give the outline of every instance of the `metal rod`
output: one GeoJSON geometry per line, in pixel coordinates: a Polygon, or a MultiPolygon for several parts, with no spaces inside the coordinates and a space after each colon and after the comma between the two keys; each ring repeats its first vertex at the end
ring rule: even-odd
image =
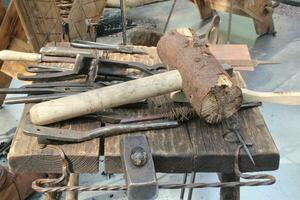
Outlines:
{"type": "MultiPolygon", "coordinates": [[[[193,184],[195,183],[196,173],[197,172],[192,172],[191,174],[191,178],[190,183],[193,184]]],[[[192,200],[193,194],[193,188],[190,188],[188,195],[188,200],[192,200]]]]}
{"type": "Polygon", "coordinates": [[[227,40],[227,43],[230,43],[231,30],[232,24],[232,20],[233,8],[234,0],[231,0],[230,5],[230,10],[228,24],[227,40]]]}
{"type": "Polygon", "coordinates": [[[237,137],[239,141],[243,147],[247,154],[253,165],[255,166],[255,162],[247,145],[242,137],[239,132],[235,129],[233,130],[237,137]]]}
{"type": "Polygon", "coordinates": [[[177,0],[174,0],[170,11],[165,25],[164,28],[163,33],[165,33],[167,29],[169,22],[174,10],[177,0]]]}
{"type": "MultiPolygon", "coordinates": [[[[184,198],[185,192],[185,188],[182,188],[181,191],[180,196],[180,200],[183,200],[184,198]]],[[[183,182],[181,183],[186,184],[188,173],[185,173],[183,178],[183,182]]]]}
{"type": "Polygon", "coordinates": [[[122,19],[122,23],[123,39],[123,44],[126,45],[127,43],[127,37],[126,28],[127,24],[126,15],[127,14],[126,11],[126,0],[120,0],[121,13],[122,19]]]}

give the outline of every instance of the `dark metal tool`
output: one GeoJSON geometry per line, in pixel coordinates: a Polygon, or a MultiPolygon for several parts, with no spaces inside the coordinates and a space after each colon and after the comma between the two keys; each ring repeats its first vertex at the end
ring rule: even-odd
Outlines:
{"type": "Polygon", "coordinates": [[[158,195],[158,184],[156,176],[155,168],[152,156],[148,142],[146,136],[142,135],[143,136],[125,136],[122,140],[120,145],[121,153],[121,158],[123,167],[125,174],[125,178],[127,186],[127,192],[128,200],[151,200],[155,199],[158,195]]]}
{"type": "Polygon", "coordinates": [[[132,54],[147,54],[142,48],[126,46],[124,45],[114,45],[101,43],[88,41],[78,40],[74,40],[71,44],[72,47],[86,49],[90,49],[107,50],[116,51],[116,52],[132,54]]]}
{"type": "Polygon", "coordinates": [[[91,49],[83,49],[68,47],[54,47],[50,46],[52,47],[43,47],[40,49],[40,53],[44,55],[51,56],[60,56],[76,58],[78,54],[90,56],[95,58],[97,57],[101,57],[103,53],[103,51],[99,51],[91,49]]]}
{"type": "Polygon", "coordinates": [[[83,92],[87,91],[91,89],[96,89],[96,87],[50,87],[48,88],[0,88],[0,94],[40,94],[59,93],[74,93],[83,92]]]}
{"type": "MultiPolygon", "coordinates": [[[[82,74],[88,74],[89,70],[90,66],[91,67],[93,59],[85,55],[81,55],[79,54],[76,58],[76,60],[75,65],[73,70],[68,70],[59,72],[43,73],[39,73],[35,75],[27,76],[22,75],[24,74],[18,74],[18,76],[17,76],[19,80],[30,81],[35,81],[47,79],[52,79],[65,78],[74,76],[82,74]]],[[[46,66],[44,66],[43,69],[46,69],[46,66]]]]}
{"type": "Polygon", "coordinates": [[[232,131],[236,136],[238,140],[244,149],[247,154],[249,158],[255,167],[255,162],[251,153],[244,139],[240,133],[240,129],[241,129],[240,125],[240,121],[237,115],[235,113],[235,115],[226,120],[228,126],[230,131],[232,131]]]}
{"type": "Polygon", "coordinates": [[[27,119],[23,127],[24,134],[41,138],[45,140],[50,140],[66,142],[81,142],[89,140],[100,137],[107,137],[124,133],[131,133],[141,131],[154,130],[170,128],[178,127],[178,122],[174,121],[158,121],[141,123],[121,124],[117,124],[109,126],[101,127],[93,130],[87,131],[78,131],[66,129],[61,129],[42,126],[38,126],[34,125],[27,119]]]}
{"type": "Polygon", "coordinates": [[[28,72],[38,73],[34,75],[26,76],[18,73],[18,79],[28,81],[39,81],[46,80],[71,78],[73,77],[75,78],[81,75],[87,76],[90,82],[94,82],[97,78],[102,77],[113,77],[118,80],[118,78],[122,80],[131,80],[135,78],[128,75],[127,69],[130,68],[138,70],[142,72],[147,76],[155,74],[159,72],[165,66],[159,65],[149,66],[142,63],[136,62],[118,61],[103,59],[95,59],[92,57],[84,55],[78,55],[75,62],[74,69],[70,70],[65,70],[54,67],[40,66],[30,66],[26,68],[28,72]]]}
{"type": "Polygon", "coordinates": [[[75,93],[56,93],[52,94],[48,94],[38,95],[34,95],[18,97],[13,97],[7,98],[4,100],[4,104],[9,105],[16,104],[39,103],[45,101],[47,101],[64,97],[74,94],[77,94],[75,93]]]}

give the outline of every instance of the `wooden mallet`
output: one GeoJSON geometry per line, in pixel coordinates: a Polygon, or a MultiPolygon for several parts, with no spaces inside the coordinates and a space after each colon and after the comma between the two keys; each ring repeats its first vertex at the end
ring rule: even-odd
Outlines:
{"type": "Polygon", "coordinates": [[[199,116],[203,118],[209,123],[216,123],[238,111],[242,102],[242,91],[235,85],[219,63],[210,52],[206,45],[200,42],[188,28],[183,31],[173,31],[162,37],[158,45],[158,53],[164,64],[173,70],[163,73],[98,89],[34,105],[30,111],[30,117],[33,124],[44,125],[72,118],[110,108],[134,102],[151,97],[170,93],[182,89],[199,116]]]}

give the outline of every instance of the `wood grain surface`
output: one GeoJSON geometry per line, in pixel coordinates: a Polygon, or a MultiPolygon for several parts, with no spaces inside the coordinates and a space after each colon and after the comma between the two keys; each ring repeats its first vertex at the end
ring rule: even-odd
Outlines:
{"type": "MultiPolygon", "coordinates": [[[[225,141],[224,136],[230,132],[226,127],[224,122],[217,125],[209,125],[199,118],[190,121],[174,129],[136,133],[147,135],[157,172],[214,172],[229,173],[233,172],[233,168],[236,148],[238,144],[225,141]]],[[[279,164],[279,153],[270,133],[258,108],[238,112],[241,123],[241,134],[245,139],[246,142],[253,143],[253,147],[250,148],[257,166],[253,166],[246,153],[242,151],[240,168],[244,171],[253,171],[274,170],[278,168],[279,164]]],[[[121,165],[119,144],[122,136],[106,137],[105,144],[105,170],[110,173],[117,172],[122,172],[122,165],[121,165]]],[[[151,102],[146,110],[138,110],[133,113],[132,111],[122,111],[131,116],[142,115],[146,115],[150,113],[159,113],[164,112],[177,105],[170,103],[167,97],[158,97],[149,101],[151,102]]],[[[239,86],[245,86],[242,78],[239,73],[235,73],[234,80],[239,86]]]]}

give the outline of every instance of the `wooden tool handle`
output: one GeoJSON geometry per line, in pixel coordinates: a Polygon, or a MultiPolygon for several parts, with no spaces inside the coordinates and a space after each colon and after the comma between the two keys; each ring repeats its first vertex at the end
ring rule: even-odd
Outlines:
{"type": "Polygon", "coordinates": [[[300,93],[298,92],[262,92],[254,91],[246,89],[242,89],[243,95],[243,101],[246,102],[250,102],[257,101],[274,103],[278,104],[291,105],[300,105],[300,93]]]}
{"type": "MultiPolygon", "coordinates": [[[[300,105],[300,93],[298,92],[260,92],[246,89],[242,89],[243,97],[243,102],[253,102],[258,101],[263,102],[267,102],[279,104],[290,105],[300,105]]],[[[173,101],[178,102],[184,103],[188,103],[187,99],[182,91],[175,91],[177,92],[172,92],[170,96],[173,101]]]]}
{"type": "Polygon", "coordinates": [[[99,111],[105,109],[136,102],[143,99],[168,93],[182,89],[182,80],[180,74],[177,70],[171,71],[151,76],[144,78],[126,82],[78,94],[34,105],[30,111],[30,117],[33,124],[40,125],[44,125],[68,119],[99,111]]]}
{"type": "Polygon", "coordinates": [[[9,50],[4,50],[0,51],[0,60],[5,61],[27,61],[40,62],[41,60],[41,54],[33,53],[28,53],[20,52],[9,50]]]}

